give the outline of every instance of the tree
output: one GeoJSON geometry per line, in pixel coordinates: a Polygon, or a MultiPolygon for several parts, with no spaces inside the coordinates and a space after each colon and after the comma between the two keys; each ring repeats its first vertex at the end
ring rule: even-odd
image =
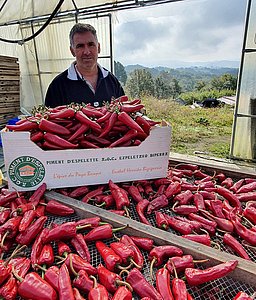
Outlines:
{"type": "Polygon", "coordinates": [[[237,81],[236,77],[235,77],[230,74],[224,74],[219,77],[216,77],[211,80],[211,84],[213,88],[218,90],[220,91],[226,89],[230,90],[234,90],[236,89],[237,81]]]}
{"type": "Polygon", "coordinates": [[[125,67],[119,62],[114,61],[114,69],[115,75],[120,82],[124,85],[126,84],[127,78],[127,74],[125,70],[125,67]]]}
{"type": "Polygon", "coordinates": [[[152,76],[150,72],[149,72],[144,69],[135,69],[130,75],[127,81],[126,88],[127,92],[128,91],[132,98],[139,97],[139,98],[143,96],[144,95],[154,95],[154,81],[152,76]]]}
{"type": "Polygon", "coordinates": [[[173,78],[170,83],[170,92],[172,97],[175,98],[181,93],[182,89],[180,85],[179,84],[178,80],[175,78],[173,78]]]}

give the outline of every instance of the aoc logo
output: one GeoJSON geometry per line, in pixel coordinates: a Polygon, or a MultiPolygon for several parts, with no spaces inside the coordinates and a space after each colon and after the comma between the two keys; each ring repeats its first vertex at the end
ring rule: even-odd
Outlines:
{"type": "Polygon", "coordinates": [[[23,187],[32,187],[37,185],[44,179],[45,175],[45,170],[44,166],[41,161],[33,157],[29,156],[21,156],[12,161],[9,167],[8,171],[10,180],[18,186],[23,187]]]}

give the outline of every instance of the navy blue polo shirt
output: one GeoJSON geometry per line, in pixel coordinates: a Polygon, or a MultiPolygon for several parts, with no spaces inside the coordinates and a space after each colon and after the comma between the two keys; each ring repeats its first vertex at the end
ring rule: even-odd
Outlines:
{"type": "Polygon", "coordinates": [[[80,77],[76,70],[74,63],[66,70],[54,78],[50,84],[47,91],[45,98],[45,106],[50,107],[55,107],[60,105],[64,105],[72,103],[89,103],[96,107],[98,106],[102,106],[104,102],[110,102],[112,98],[117,98],[124,95],[124,91],[120,83],[116,77],[112,73],[106,69],[98,65],[98,78],[97,85],[95,93],[89,85],[84,79],[80,77]]]}

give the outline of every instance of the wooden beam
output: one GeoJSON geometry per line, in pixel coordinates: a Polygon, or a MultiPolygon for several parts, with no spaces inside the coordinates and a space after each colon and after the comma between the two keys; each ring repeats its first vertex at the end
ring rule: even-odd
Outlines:
{"type": "Polygon", "coordinates": [[[199,244],[189,240],[187,240],[169,232],[167,232],[131,219],[117,215],[108,211],[82,202],[55,192],[51,191],[45,193],[46,200],[54,199],[73,208],[79,217],[84,218],[99,216],[101,217],[102,221],[110,223],[115,227],[127,225],[127,229],[121,230],[125,234],[146,237],[150,238],[154,240],[155,245],[163,245],[167,244],[174,245],[181,248],[184,252],[184,254],[191,254],[196,259],[209,259],[209,263],[204,264],[208,267],[231,260],[236,260],[239,262],[237,267],[230,275],[230,277],[256,287],[256,263],[243,259],[225,252],[221,252],[210,247],[199,244]]]}

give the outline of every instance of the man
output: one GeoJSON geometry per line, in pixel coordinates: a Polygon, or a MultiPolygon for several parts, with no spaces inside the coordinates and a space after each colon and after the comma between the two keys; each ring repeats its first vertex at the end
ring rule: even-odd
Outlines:
{"type": "Polygon", "coordinates": [[[120,83],[114,75],[109,71],[101,66],[97,63],[98,55],[100,52],[100,44],[98,40],[96,31],[94,27],[88,24],[83,24],[77,23],[72,28],[69,35],[70,43],[70,50],[72,54],[76,59],[67,70],[66,70],[53,79],[48,88],[45,99],[45,105],[48,107],[53,107],[73,103],[91,103],[94,107],[101,106],[105,102],[109,102],[113,98],[117,98],[124,95],[124,91],[120,83]]]}

